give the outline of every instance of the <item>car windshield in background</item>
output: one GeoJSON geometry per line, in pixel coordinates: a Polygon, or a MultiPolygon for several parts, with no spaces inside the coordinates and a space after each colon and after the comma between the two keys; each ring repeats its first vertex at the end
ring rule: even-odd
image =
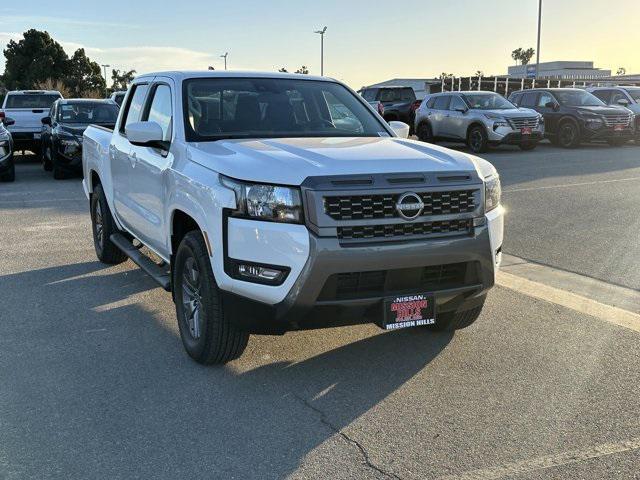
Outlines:
{"type": "Polygon", "coordinates": [[[61,104],[59,108],[58,119],[59,123],[90,124],[88,123],[103,124],[115,124],[119,110],[117,106],[113,104],[101,103],[84,103],[69,103],[61,104]]]}
{"type": "Polygon", "coordinates": [[[308,137],[375,137],[389,134],[382,124],[361,100],[340,84],[324,81],[258,78],[203,78],[187,80],[184,84],[184,99],[188,106],[185,110],[185,126],[188,141],[202,141],[232,138],[308,137]]]}
{"type": "Polygon", "coordinates": [[[479,93],[477,94],[466,94],[462,95],[467,104],[471,109],[490,110],[512,109],[516,108],[513,104],[498,94],[479,93]]]}
{"type": "Polygon", "coordinates": [[[565,90],[567,91],[555,90],[554,94],[560,104],[567,106],[577,107],[584,106],[603,106],[606,104],[592,94],[585,91],[565,90]]]}
{"type": "Polygon", "coordinates": [[[22,108],[29,109],[48,109],[52,106],[54,102],[60,98],[60,95],[50,94],[22,94],[20,95],[8,95],[5,108],[10,109],[18,109],[22,108]]]}
{"type": "Polygon", "coordinates": [[[640,89],[626,89],[627,93],[637,102],[640,103],[640,89]]]}

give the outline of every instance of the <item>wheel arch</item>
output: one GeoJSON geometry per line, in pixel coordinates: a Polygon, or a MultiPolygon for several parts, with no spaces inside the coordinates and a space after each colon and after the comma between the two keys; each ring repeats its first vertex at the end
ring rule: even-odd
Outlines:
{"type": "Polygon", "coordinates": [[[480,121],[479,120],[475,120],[470,123],[467,128],[466,133],[466,138],[468,141],[471,130],[477,126],[482,128],[488,136],[488,134],[486,126],[480,121]]]}

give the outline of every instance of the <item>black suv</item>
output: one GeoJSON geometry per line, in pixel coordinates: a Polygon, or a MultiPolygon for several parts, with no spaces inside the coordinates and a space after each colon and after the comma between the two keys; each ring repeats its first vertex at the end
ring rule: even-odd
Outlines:
{"type": "Polygon", "coordinates": [[[609,106],[590,93],[580,89],[564,88],[551,88],[547,89],[533,89],[514,92],[508,97],[510,101],[521,107],[531,108],[544,115],[545,134],[554,144],[567,148],[577,147],[581,142],[602,140],[607,142],[611,145],[619,146],[633,139],[635,131],[632,112],[624,107],[609,106]]]}
{"type": "Polygon", "coordinates": [[[384,118],[387,122],[392,121],[400,121],[406,123],[412,128],[415,116],[415,108],[413,108],[417,100],[413,88],[401,86],[386,86],[384,87],[365,87],[359,92],[366,101],[371,102],[379,101],[384,107],[384,118]]]}

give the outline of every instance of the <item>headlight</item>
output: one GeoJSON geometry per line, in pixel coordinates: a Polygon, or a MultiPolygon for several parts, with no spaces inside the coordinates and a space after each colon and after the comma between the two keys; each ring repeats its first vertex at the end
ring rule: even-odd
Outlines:
{"type": "Polygon", "coordinates": [[[73,146],[78,146],[80,145],[77,139],[73,137],[64,137],[59,139],[59,141],[61,145],[66,147],[73,146]]]}
{"type": "Polygon", "coordinates": [[[237,215],[267,221],[291,223],[302,223],[303,219],[300,189],[291,187],[263,184],[250,183],[233,180],[226,177],[221,177],[222,184],[236,192],[237,215]]]}
{"type": "Polygon", "coordinates": [[[499,206],[501,199],[501,185],[500,180],[498,175],[485,179],[485,212],[489,212],[499,206]]]}
{"type": "Polygon", "coordinates": [[[597,129],[601,128],[604,124],[603,120],[597,117],[593,117],[593,118],[590,117],[585,119],[585,123],[587,127],[588,128],[593,129],[597,129]]]}
{"type": "Polygon", "coordinates": [[[493,126],[494,130],[499,127],[509,127],[510,125],[508,121],[503,117],[499,115],[490,113],[486,113],[484,114],[483,114],[486,118],[493,121],[493,126]]]}

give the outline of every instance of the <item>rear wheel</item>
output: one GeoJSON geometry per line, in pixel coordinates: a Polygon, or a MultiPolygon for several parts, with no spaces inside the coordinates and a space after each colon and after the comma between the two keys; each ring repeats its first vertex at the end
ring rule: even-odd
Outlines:
{"type": "Polygon", "coordinates": [[[467,142],[470,149],[475,153],[485,153],[488,149],[488,139],[487,134],[484,128],[478,125],[471,128],[468,134],[468,140],[467,142]]]}
{"type": "Polygon", "coordinates": [[[116,245],[111,242],[110,236],[118,231],[110,211],[102,186],[99,183],[95,188],[90,201],[90,208],[94,246],[98,259],[102,262],[108,264],[118,264],[125,261],[127,257],[116,245]]]}
{"type": "Polygon", "coordinates": [[[419,140],[425,142],[430,143],[434,143],[433,133],[431,127],[428,123],[422,123],[418,126],[417,135],[419,140]]]}
{"type": "Polygon", "coordinates": [[[438,315],[436,319],[436,324],[427,326],[428,329],[439,331],[450,331],[462,329],[467,327],[474,323],[479,317],[482,311],[484,304],[469,310],[452,312],[448,312],[438,315]]]}
{"type": "Polygon", "coordinates": [[[248,342],[249,334],[237,328],[225,313],[224,305],[212,271],[208,253],[202,234],[198,231],[191,231],[184,236],[178,248],[173,269],[173,286],[179,330],[184,347],[189,355],[197,362],[205,365],[226,363],[239,357],[244,351],[248,342]]]}
{"type": "Polygon", "coordinates": [[[574,148],[578,146],[580,142],[579,130],[577,125],[572,121],[566,121],[560,124],[557,136],[558,145],[564,148],[574,148]]]}

